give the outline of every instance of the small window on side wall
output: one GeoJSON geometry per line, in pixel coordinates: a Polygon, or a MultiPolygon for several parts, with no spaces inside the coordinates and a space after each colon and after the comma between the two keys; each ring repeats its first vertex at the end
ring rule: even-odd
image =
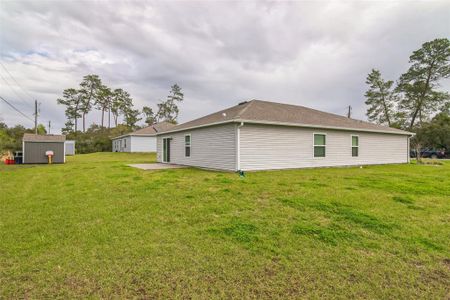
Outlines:
{"type": "Polygon", "coordinates": [[[352,141],[352,157],[358,157],[359,155],[359,137],[357,136],[353,136],[351,137],[352,141]]]}
{"type": "Polygon", "coordinates": [[[191,155],[191,135],[189,134],[190,135],[185,135],[185,157],[190,157],[191,155]]]}
{"type": "Polygon", "coordinates": [[[314,157],[325,157],[326,155],[326,135],[324,134],[314,134],[314,157]]]}

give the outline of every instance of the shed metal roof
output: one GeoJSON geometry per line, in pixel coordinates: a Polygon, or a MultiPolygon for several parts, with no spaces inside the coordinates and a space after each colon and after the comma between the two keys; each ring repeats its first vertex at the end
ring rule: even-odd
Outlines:
{"type": "Polygon", "coordinates": [[[26,142],[65,142],[66,138],[66,136],[64,135],[40,135],[28,133],[25,133],[23,137],[23,141],[26,142]]]}

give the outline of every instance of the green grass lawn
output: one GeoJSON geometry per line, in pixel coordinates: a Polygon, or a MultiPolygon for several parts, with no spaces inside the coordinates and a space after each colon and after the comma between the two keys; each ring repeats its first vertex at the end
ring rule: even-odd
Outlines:
{"type": "Polygon", "coordinates": [[[241,178],[236,174],[193,169],[177,169],[145,172],[125,164],[155,161],[155,156],[146,154],[99,153],[70,157],[65,165],[19,166],[0,166],[0,298],[70,298],[74,297],[131,298],[348,298],[433,299],[449,297],[450,265],[450,161],[439,166],[425,165],[393,165],[358,168],[334,168],[255,172],[241,178]]]}

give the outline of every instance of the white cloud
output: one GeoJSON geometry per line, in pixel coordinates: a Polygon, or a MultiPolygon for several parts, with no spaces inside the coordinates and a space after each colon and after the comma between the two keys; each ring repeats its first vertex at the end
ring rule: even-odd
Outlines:
{"type": "MultiPolygon", "coordinates": [[[[99,74],[105,83],[115,88],[122,87],[130,92],[138,109],[147,104],[153,106],[166,95],[171,84],[177,82],[184,88],[185,100],[181,107],[180,121],[186,121],[234,104],[245,99],[256,98],[293,103],[343,114],[347,105],[353,105],[355,116],[364,119],[364,103],[365,77],[372,67],[379,68],[389,79],[396,79],[407,67],[408,56],[425,41],[450,35],[448,16],[449,2],[282,2],[150,2],[40,2],[1,2],[0,17],[0,60],[27,91],[42,102],[42,122],[51,119],[57,128],[63,127],[64,119],[63,108],[56,105],[56,100],[65,88],[76,86],[84,75],[92,73],[99,74]]],[[[22,95],[31,105],[25,105],[1,79],[0,92],[26,113],[31,114],[32,104],[28,96],[22,95]]],[[[0,103],[0,115],[9,124],[28,122],[0,103]]],[[[89,122],[98,118],[98,112],[89,115],[89,122]]],[[[1,75],[7,78],[8,74],[2,71],[1,75]]]]}

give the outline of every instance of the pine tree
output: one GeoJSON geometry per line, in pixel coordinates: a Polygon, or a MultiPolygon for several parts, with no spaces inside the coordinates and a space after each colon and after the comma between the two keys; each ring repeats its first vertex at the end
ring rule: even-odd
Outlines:
{"type": "Polygon", "coordinates": [[[102,86],[101,81],[98,75],[85,75],[80,85],[80,91],[82,98],[80,109],[82,114],[83,126],[83,132],[85,132],[86,126],[86,115],[90,112],[92,108],[96,103],[98,92],[101,86],[102,86]]]}
{"type": "Polygon", "coordinates": [[[142,110],[143,115],[144,113],[145,119],[145,123],[149,126],[155,123],[156,123],[156,118],[155,113],[154,113],[152,108],[145,106],[144,106],[142,110]]]}
{"type": "Polygon", "coordinates": [[[172,123],[176,123],[178,117],[179,111],[178,104],[184,100],[184,95],[181,91],[181,87],[176,84],[170,87],[172,88],[168,95],[166,101],[158,103],[158,111],[156,115],[158,121],[165,120],[172,123]]]}
{"type": "Polygon", "coordinates": [[[394,116],[394,106],[397,99],[396,95],[392,88],[394,81],[386,81],[382,79],[380,71],[373,68],[371,72],[367,77],[366,83],[369,85],[369,88],[365,94],[366,99],[365,104],[369,106],[367,113],[368,118],[370,121],[374,121],[380,124],[386,124],[390,127],[392,125],[394,116]]]}
{"type": "Polygon", "coordinates": [[[141,114],[140,111],[131,107],[127,107],[124,112],[124,120],[127,126],[131,127],[133,129],[136,125],[137,122],[141,120],[140,115],[141,114]]]}
{"type": "Polygon", "coordinates": [[[130,94],[122,89],[115,89],[113,93],[111,105],[111,112],[113,116],[116,128],[118,124],[118,119],[120,115],[124,115],[131,110],[133,106],[132,99],[130,96],[130,94]]]}
{"type": "Polygon", "coordinates": [[[450,56],[450,39],[443,38],[424,43],[420,49],[413,52],[409,60],[412,65],[400,78],[397,90],[402,96],[400,103],[400,108],[407,116],[409,120],[409,130],[413,129],[417,121],[421,124],[429,118],[431,114],[436,112],[448,105],[450,97],[447,92],[436,90],[439,86],[439,80],[450,77],[450,66],[449,62],[450,56]]]}
{"type": "Polygon", "coordinates": [[[74,130],[76,133],[77,129],[77,121],[81,116],[81,110],[80,110],[82,99],[80,92],[81,91],[71,88],[70,88],[63,91],[63,98],[59,99],[57,99],[57,103],[66,106],[65,114],[66,114],[67,119],[71,121],[74,125],[74,130]]]}
{"type": "Polygon", "coordinates": [[[110,109],[113,96],[111,89],[104,85],[102,85],[98,90],[96,102],[97,108],[101,110],[101,126],[103,129],[104,125],[104,118],[105,112],[109,110],[110,109]]]}

